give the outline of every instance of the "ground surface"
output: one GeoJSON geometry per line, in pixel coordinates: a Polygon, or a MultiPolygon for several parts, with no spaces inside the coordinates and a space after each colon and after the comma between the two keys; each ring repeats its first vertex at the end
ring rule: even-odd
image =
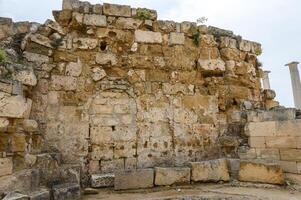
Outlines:
{"type": "Polygon", "coordinates": [[[83,197],[83,200],[102,200],[106,199],[113,200],[176,200],[301,200],[301,192],[286,189],[278,187],[266,187],[265,185],[248,187],[225,185],[196,185],[187,187],[183,186],[181,187],[163,188],[159,188],[147,190],[128,191],[124,192],[118,192],[110,190],[99,190],[99,194],[95,195],[88,195],[83,197]]]}

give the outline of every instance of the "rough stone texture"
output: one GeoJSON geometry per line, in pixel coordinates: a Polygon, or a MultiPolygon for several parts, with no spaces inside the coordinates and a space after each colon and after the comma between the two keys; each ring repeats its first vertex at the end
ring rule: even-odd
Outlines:
{"type": "Polygon", "coordinates": [[[3,176],[12,174],[13,170],[13,163],[12,158],[0,158],[0,176],[3,176]]]}
{"type": "Polygon", "coordinates": [[[239,179],[240,181],[253,182],[263,183],[278,184],[284,184],[284,175],[280,166],[276,165],[268,165],[256,163],[245,162],[241,162],[240,165],[239,175],[239,179]]]}
{"type": "Polygon", "coordinates": [[[162,43],[163,39],[162,41],[162,36],[160,32],[156,32],[148,31],[137,30],[136,32],[135,30],[135,40],[136,42],[147,43],[155,44],[156,43],[160,43],[158,44],[162,43]]]}
{"type": "Polygon", "coordinates": [[[94,188],[98,188],[113,187],[114,185],[115,175],[113,174],[104,174],[100,175],[92,175],[91,178],[91,187],[94,188]]]}
{"type": "Polygon", "coordinates": [[[183,45],[185,42],[185,37],[184,33],[179,33],[173,32],[175,33],[170,33],[169,44],[172,45],[183,45]]]}
{"type": "Polygon", "coordinates": [[[50,200],[50,194],[49,190],[45,189],[44,189],[37,191],[33,192],[28,196],[30,196],[30,200],[50,200]]]}
{"type": "Polygon", "coordinates": [[[77,184],[73,184],[67,183],[69,184],[65,184],[53,186],[53,199],[56,200],[75,200],[80,199],[80,194],[81,194],[80,190],[80,186],[77,184]]]}
{"type": "Polygon", "coordinates": [[[227,162],[225,159],[218,159],[220,160],[215,160],[199,162],[192,162],[191,165],[191,180],[195,182],[212,182],[225,181],[229,181],[230,179],[227,162]]]}
{"type": "Polygon", "coordinates": [[[145,169],[141,170],[126,172],[117,172],[115,175],[115,182],[114,184],[115,190],[137,189],[145,188],[149,188],[154,186],[154,170],[152,169],[145,169]]]}
{"type": "Polygon", "coordinates": [[[155,185],[162,186],[172,185],[179,184],[189,184],[190,182],[190,168],[168,168],[156,167],[155,170],[155,185]]]}
{"type": "Polygon", "coordinates": [[[110,4],[104,3],[103,6],[103,13],[106,15],[112,16],[116,16],[131,17],[131,7],[129,6],[120,5],[110,4]]]}
{"type": "Polygon", "coordinates": [[[93,26],[105,27],[107,25],[106,16],[99,15],[93,14],[92,15],[86,14],[83,19],[83,24],[93,26]]]}
{"type": "Polygon", "coordinates": [[[10,96],[4,93],[0,92],[0,117],[20,118],[23,118],[29,115],[31,108],[32,102],[30,99],[26,99],[22,96],[10,96]]]}

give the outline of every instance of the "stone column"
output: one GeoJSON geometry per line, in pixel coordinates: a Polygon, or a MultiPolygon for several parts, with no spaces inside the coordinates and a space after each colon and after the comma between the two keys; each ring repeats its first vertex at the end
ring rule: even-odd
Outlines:
{"type": "Polygon", "coordinates": [[[291,79],[293,92],[294,100],[295,107],[298,109],[301,109],[301,86],[299,73],[298,66],[299,62],[292,62],[290,63],[289,63],[285,66],[288,66],[290,70],[291,79]]]}
{"type": "Polygon", "coordinates": [[[271,89],[270,86],[269,75],[270,71],[265,71],[264,70],[262,79],[263,85],[263,89],[271,89]]]}

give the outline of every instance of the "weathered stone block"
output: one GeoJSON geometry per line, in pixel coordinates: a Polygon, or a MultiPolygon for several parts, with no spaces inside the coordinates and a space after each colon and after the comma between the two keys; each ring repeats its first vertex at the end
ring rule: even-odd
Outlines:
{"type": "Polygon", "coordinates": [[[215,74],[222,73],[226,70],[225,63],[223,60],[219,59],[215,59],[207,60],[199,59],[198,61],[198,65],[201,71],[204,71],[206,73],[210,73],[215,74]]]}
{"type": "Polygon", "coordinates": [[[135,33],[135,40],[136,42],[145,43],[157,44],[161,44],[163,40],[162,37],[161,33],[160,32],[144,31],[140,30],[136,30],[135,33]]]}
{"type": "Polygon", "coordinates": [[[295,120],[291,120],[281,121],[277,121],[276,126],[276,131],[275,135],[280,136],[301,136],[301,131],[300,133],[301,127],[301,120],[299,119],[295,120]]]}
{"type": "Polygon", "coordinates": [[[154,170],[152,169],[142,169],[144,170],[140,170],[128,172],[117,172],[115,175],[115,190],[137,189],[146,188],[150,188],[154,186],[154,170]]]}
{"type": "Polygon", "coordinates": [[[104,3],[103,6],[103,11],[104,15],[114,16],[131,17],[131,7],[129,6],[124,5],[120,5],[104,3]]]}
{"type": "Polygon", "coordinates": [[[71,76],[77,77],[81,75],[82,71],[82,64],[80,60],[76,61],[78,62],[71,62],[66,65],[66,75],[71,76]]]}
{"type": "Polygon", "coordinates": [[[9,124],[9,120],[6,118],[0,118],[0,130],[1,132],[5,132],[7,129],[9,124]]]}
{"type": "Polygon", "coordinates": [[[30,114],[32,102],[30,99],[26,99],[22,96],[19,95],[15,96],[10,96],[4,93],[0,92],[0,117],[19,118],[24,118],[30,114]]]}
{"type": "Polygon", "coordinates": [[[297,164],[297,162],[293,161],[278,161],[278,163],[285,173],[286,172],[291,173],[296,173],[294,174],[298,173],[297,164]]]}
{"type": "Polygon", "coordinates": [[[258,159],[262,159],[266,161],[276,161],[280,160],[280,154],[279,149],[273,149],[267,148],[269,149],[261,148],[256,148],[256,152],[257,156],[258,159]]]}
{"type": "Polygon", "coordinates": [[[63,10],[70,10],[77,9],[80,7],[80,3],[79,0],[63,0],[63,2],[62,6],[63,10]]]}
{"type": "Polygon", "coordinates": [[[252,122],[248,124],[247,123],[246,130],[247,128],[246,133],[250,136],[257,137],[270,136],[274,136],[276,132],[276,122],[272,121],[268,122],[252,122]]]}
{"type": "Polygon", "coordinates": [[[45,55],[38,54],[29,52],[23,52],[24,59],[25,57],[29,62],[33,62],[39,64],[48,63],[49,61],[49,57],[45,55]]]}
{"type": "Polygon", "coordinates": [[[282,169],[277,165],[267,165],[256,163],[245,162],[241,162],[240,165],[239,176],[239,180],[241,181],[252,182],[265,183],[276,184],[280,184],[280,185],[284,184],[284,175],[282,169]]]}
{"type": "Polygon", "coordinates": [[[113,187],[114,185],[115,175],[113,174],[104,174],[98,175],[96,174],[91,176],[91,187],[94,188],[98,188],[113,187]]]}
{"type": "Polygon", "coordinates": [[[80,188],[79,184],[73,183],[68,183],[66,184],[56,185],[52,187],[53,191],[53,199],[56,200],[75,200],[80,199],[81,195],[80,188]]]}
{"type": "Polygon", "coordinates": [[[37,121],[33,120],[25,119],[23,122],[23,129],[28,132],[33,132],[38,130],[38,125],[37,121]]]}
{"type": "Polygon", "coordinates": [[[117,59],[116,55],[115,55],[111,53],[98,53],[96,56],[96,63],[100,64],[101,65],[109,65],[107,64],[113,65],[113,66],[117,64],[117,59]]]}
{"type": "Polygon", "coordinates": [[[51,87],[55,90],[64,90],[69,91],[76,90],[77,88],[77,79],[73,77],[68,76],[52,75],[51,80],[51,87]]]}
{"type": "Polygon", "coordinates": [[[280,156],[281,160],[286,161],[301,161],[301,149],[280,149],[280,156]]]}
{"type": "Polygon", "coordinates": [[[182,33],[172,32],[171,34],[170,32],[169,40],[169,44],[172,45],[183,45],[185,42],[185,37],[184,33],[182,33]]]}
{"type": "Polygon", "coordinates": [[[266,146],[265,141],[265,137],[249,137],[249,144],[251,148],[265,148],[266,146]]]}
{"type": "Polygon", "coordinates": [[[22,84],[30,86],[35,86],[37,83],[37,79],[33,71],[34,70],[18,70],[20,71],[15,71],[13,74],[13,79],[21,82],[22,84]]]}
{"type": "Polygon", "coordinates": [[[265,137],[266,145],[269,148],[296,148],[297,146],[297,141],[295,137],[265,137]]]}
{"type": "Polygon", "coordinates": [[[119,17],[116,22],[116,26],[122,29],[132,30],[137,29],[139,28],[142,23],[142,20],[130,18],[127,18],[119,17]]]}
{"type": "Polygon", "coordinates": [[[91,50],[96,48],[98,44],[98,40],[97,39],[87,38],[76,38],[73,40],[74,46],[78,46],[76,47],[83,50],[87,50],[87,49],[91,50]]]}
{"type": "Polygon", "coordinates": [[[103,27],[107,26],[107,23],[106,16],[93,14],[85,14],[83,20],[83,24],[91,26],[96,26],[103,27]]]}
{"type": "Polygon", "coordinates": [[[215,160],[199,162],[192,162],[191,165],[191,170],[192,168],[191,175],[191,180],[195,182],[212,182],[225,181],[229,181],[230,179],[227,162],[226,159],[218,159],[220,160],[215,160]]]}
{"type": "Polygon", "coordinates": [[[0,158],[0,176],[3,176],[12,174],[13,166],[12,158],[0,158]]]}
{"type": "Polygon", "coordinates": [[[190,168],[168,168],[156,167],[155,170],[155,185],[161,186],[168,185],[181,184],[185,184],[190,183],[190,168]]]}
{"type": "Polygon", "coordinates": [[[237,41],[235,39],[227,37],[221,37],[221,41],[220,46],[222,48],[237,48],[237,41]]]}

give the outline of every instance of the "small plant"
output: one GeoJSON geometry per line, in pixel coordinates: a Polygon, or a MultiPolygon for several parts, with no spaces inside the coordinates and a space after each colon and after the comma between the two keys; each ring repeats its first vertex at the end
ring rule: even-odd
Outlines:
{"type": "Polygon", "coordinates": [[[1,49],[0,50],[0,63],[5,63],[7,60],[7,56],[5,51],[1,49]]]}
{"type": "Polygon", "coordinates": [[[137,12],[137,18],[143,20],[153,19],[152,18],[152,13],[150,12],[151,11],[145,8],[138,8],[136,12],[137,12]]]}
{"type": "Polygon", "coordinates": [[[197,22],[198,26],[199,25],[203,24],[208,21],[208,18],[207,18],[203,16],[203,17],[198,18],[196,22],[197,22]]]}

